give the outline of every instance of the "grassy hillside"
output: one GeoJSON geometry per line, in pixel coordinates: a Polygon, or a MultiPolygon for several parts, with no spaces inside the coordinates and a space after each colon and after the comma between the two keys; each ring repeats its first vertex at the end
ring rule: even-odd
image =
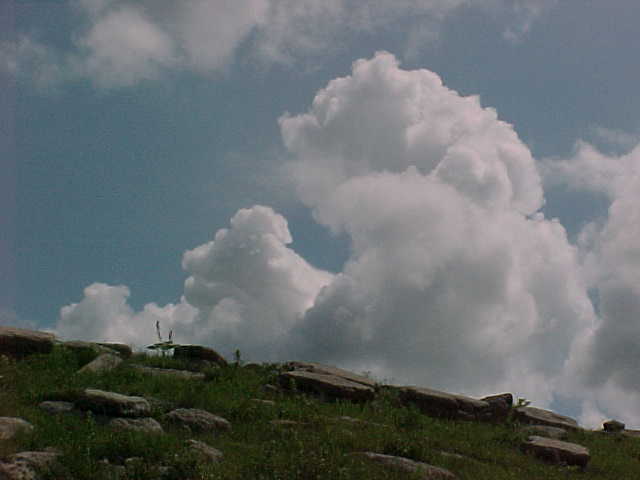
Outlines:
{"type": "Polygon", "coordinates": [[[131,363],[180,369],[187,366],[170,357],[135,355],[113,371],[105,374],[75,373],[87,360],[57,346],[52,354],[31,357],[19,362],[4,362],[0,367],[0,416],[22,417],[35,426],[34,432],[0,444],[0,458],[21,451],[42,449],[53,446],[62,449],[61,466],[50,473],[47,478],[100,480],[110,478],[99,462],[104,459],[121,464],[127,457],[142,457],[135,471],[135,479],[157,478],[152,467],[162,464],[173,467],[166,479],[406,479],[411,477],[345,454],[360,451],[371,451],[407,457],[448,469],[464,480],[634,479],[640,477],[640,440],[619,435],[606,436],[596,432],[571,432],[568,440],[589,448],[592,458],[584,473],[576,468],[548,465],[520,451],[519,446],[527,435],[519,432],[517,424],[510,422],[499,425],[451,421],[430,418],[400,404],[392,391],[382,392],[375,401],[363,404],[328,402],[302,394],[269,393],[262,388],[266,383],[274,383],[280,366],[272,364],[249,368],[236,365],[206,371],[205,381],[160,378],[146,375],[129,367],[131,363]],[[162,400],[174,407],[205,409],[230,421],[233,430],[218,435],[189,433],[162,422],[161,401],[153,413],[168,433],[160,435],[114,431],[101,423],[100,417],[69,414],[52,415],[36,407],[40,401],[68,399],[77,390],[89,387],[162,400]],[[191,437],[201,440],[223,452],[225,458],[218,464],[200,464],[193,455],[185,453],[184,442],[191,437]],[[300,422],[290,425],[274,425],[269,422],[278,418],[300,422]],[[340,416],[348,416],[367,421],[359,424],[344,420],[340,416]],[[276,405],[263,404],[252,399],[274,400],[276,405]]]}

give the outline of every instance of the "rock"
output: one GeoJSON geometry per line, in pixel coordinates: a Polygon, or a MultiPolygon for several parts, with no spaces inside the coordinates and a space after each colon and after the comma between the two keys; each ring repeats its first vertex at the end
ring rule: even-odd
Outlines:
{"type": "Polygon", "coordinates": [[[17,435],[21,433],[28,433],[32,432],[34,428],[32,424],[21,418],[13,417],[0,417],[0,440],[8,440],[12,439],[17,435]]]}
{"type": "Polygon", "coordinates": [[[70,402],[58,401],[44,401],[37,405],[40,408],[51,414],[57,414],[71,412],[74,408],[74,404],[70,402]]]}
{"type": "Polygon", "coordinates": [[[166,369],[153,367],[149,367],[140,365],[132,364],[131,367],[140,372],[151,375],[168,377],[184,379],[191,380],[204,380],[205,374],[201,373],[193,372],[185,370],[171,369],[166,369]]]}
{"type": "Polygon", "coordinates": [[[196,345],[181,345],[174,348],[174,352],[173,354],[174,358],[178,358],[195,361],[202,360],[212,362],[221,366],[227,366],[228,364],[224,357],[214,350],[207,347],[196,345]]]}
{"type": "Polygon", "coordinates": [[[173,410],[165,415],[166,419],[174,423],[179,423],[188,427],[191,431],[198,432],[209,432],[226,431],[231,430],[231,424],[226,419],[203,410],[195,409],[185,409],[182,408],[173,410]]]}
{"type": "Polygon", "coordinates": [[[567,436],[567,432],[565,429],[557,427],[553,427],[545,425],[533,425],[523,429],[524,432],[536,435],[559,440],[564,440],[567,436]]]}
{"type": "Polygon", "coordinates": [[[124,361],[119,356],[111,353],[103,353],[90,362],[79,369],[77,373],[101,373],[109,371],[114,369],[118,366],[124,361]]]}
{"type": "Polygon", "coordinates": [[[337,417],[325,417],[328,421],[333,422],[347,423],[351,425],[357,426],[368,427],[383,427],[387,428],[388,426],[383,424],[372,422],[367,421],[360,419],[348,416],[341,416],[337,417]]]}
{"type": "Polygon", "coordinates": [[[276,402],[270,400],[266,400],[262,399],[253,398],[249,400],[254,404],[257,404],[271,407],[276,405],[276,402]]]}
{"type": "Polygon", "coordinates": [[[0,354],[6,355],[13,358],[20,359],[32,354],[45,354],[50,353],[54,345],[55,335],[39,331],[0,326],[0,354]]]}
{"type": "Polygon", "coordinates": [[[285,365],[287,369],[295,371],[302,371],[332,376],[344,379],[351,382],[358,383],[373,388],[377,388],[377,383],[374,381],[364,376],[356,374],[352,372],[335,367],[311,362],[304,362],[292,361],[285,365]]]}
{"type": "Polygon", "coordinates": [[[125,344],[119,343],[98,343],[96,344],[113,350],[118,352],[122,358],[128,358],[132,356],[132,351],[131,347],[125,344]]]}
{"type": "Polygon", "coordinates": [[[223,456],[222,452],[214,448],[203,442],[194,439],[186,440],[186,445],[192,450],[197,452],[199,457],[205,462],[216,463],[222,460],[223,456]]]}
{"type": "Polygon", "coordinates": [[[78,355],[92,355],[97,356],[103,354],[110,354],[119,355],[119,353],[114,349],[109,348],[97,343],[75,340],[71,341],[63,341],[58,344],[78,355]]]}
{"type": "Polygon", "coordinates": [[[590,455],[588,449],[580,445],[553,439],[537,436],[531,436],[527,441],[522,444],[522,450],[525,452],[531,452],[537,457],[549,462],[556,464],[576,465],[585,468],[590,459],[590,455]]]}
{"type": "Polygon", "coordinates": [[[109,392],[95,389],[85,389],[76,401],[76,406],[84,410],[90,410],[95,413],[115,416],[136,417],[149,416],[151,409],[149,402],[145,398],[134,396],[129,396],[113,392],[109,392]]]}
{"type": "Polygon", "coordinates": [[[278,387],[271,384],[266,384],[262,386],[262,392],[274,394],[280,393],[280,389],[278,387]]]}
{"type": "Polygon", "coordinates": [[[372,400],[374,396],[374,388],[336,376],[296,370],[280,374],[279,379],[280,384],[285,388],[290,388],[292,383],[301,390],[316,393],[330,398],[347,399],[355,401],[361,401],[372,400]]]}
{"type": "Polygon", "coordinates": [[[114,418],[109,421],[108,426],[120,431],[136,431],[153,434],[164,433],[162,426],[154,419],[150,417],[145,417],[143,418],[114,418]]]}
{"type": "Polygon", "coordinates": [[[568,429],[574,431],[580,429],[578,423],[572,418],[558,414],[554,412],[532,407],[519,407],[514,410],[514,419],[522,423],[529,424],[535,424],[544,425],[568,429]]]}
{"type": "Polygon", "coordinates": [[[458,477],[448,470],[421,462],[415,461],[407,458],[381,454],[372,452],[357,452],[350,455],[362,457],[368,460],[381,464],[390,469],[403,472],[419,474],[416,478],[421,478],[425,480],[454,480],[458,477]]]}
{"type": "Polygon", "coordinates": [[[274,419],[269,422],[271,425],[276,426],[299,426],[306,425],[306,423],[285,419],[274,419]]]}
{"type": "Polygon", "coordinates": [[[53,464],[60,453],[52,449],[45,451],[31,451],[18,453],[10,456],[7,462],[0,462],[0,479],[7,480],[38,480],[42,477],[38,474],[42,473],[53,464]]]}
{"type": "Polygon", "coordinates": [[[422,387],[407,386],[409,387],[399,387],[399,396],[401,401],[405,404],[413,404],[417,406],[422,413],[430,416],[454,419],[475,420],[500,420],[502,412],[495,407],[495,402],[492,404],[486,401],[479,400],[461,395],[449,393],[422,387]]]}
{"type": "Polygon", "coordinates": [[[506,420],[511,410],[513,403],[513,395],[510,393],[505,393],[501,394],[495,395],[485,397],[480,400],[489,403],[492,412],[491,419],[498,421],[502,421],[506,420]]]}
{"type": "Polygon", "coordinates": [[[605,432],[620,432],[624,430],[625,428],[625,424],[621,422],[614,420],[610,420],[603,423],[603,428],[605,432]]]}

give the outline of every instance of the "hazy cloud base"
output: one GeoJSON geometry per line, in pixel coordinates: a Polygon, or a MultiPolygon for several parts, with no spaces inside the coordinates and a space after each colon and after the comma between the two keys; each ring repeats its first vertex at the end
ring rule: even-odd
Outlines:
{"type": "Polygon", "coordinates": [[[153,341],[153,324],[159,319],[165,330],[173,329],[176,341],[211,345],[228,356],[238,347],[248,360],[315,360],[371,372],[380,378],[479,395],[511,390],[545,407],[559,395],[583,406],[581,421],[594,427],[607,414],[632,424],[640,422],[637,364],[640,352],[636,342],[640,309],[640,258],[637,241],[640,223],[633,199],[640,186],[640,147],[621,157],[609,157],[581,142],[572,158],[535,161],[510,124],[500,121],[494,109],[481,107],[478,97],[464,97],[446,87],[433,71],[401,69],[393,55],[383,52],[354,63],[351,75],[333,80],[317,93],[308,112],[280,117],[281,136],[292,158],[288,171],[301,201],[311,209],[317,222],[351,238],[351,254],[342,271],[336,274],[315,269],[291,248],[292,239],[285,218],[264,205],[238,211],[227,229],[219,230],[212,241],[184,253],[183,266],[188,275],[180,302],[162,307],[151,303],[137,313],[128,304],[129,288],[96,283],[86,288],[82,301],[62,308],[56,330],[64,337],[123,341],[141,346],[153,341]],[[587,225],[575,246],[569,242],[563,225],[539,212],[544,202],[543,182],[605,193],[611,201],[608,217],[587,225]],[[599,297],[597,313],[588,295],[590,291],[599,297]]]}
{"type": "Polygon", "coordinates": [[[31,34],[23,34],[12,42],[0,44],[0,68],[15,74],[23,81],[31,81],[45,90],[68,81],[87,79],[100,88],[128,87],[141,82],[160,78],[166,71],[189,71],[199,74],[221,74],[239,60],[266,65],[311,65],[320,58],[329,55],[347,41],[361,34],[385,30],[403,21],[407,56],[412,55],[437,39],[442,21],[462,8],[474,9],[495,16],[504,27],[504,37],[509,41],[519,41],[543,13],[552,9],[557,0],[490,0],[479,2],[472,0],[403,0],[392,2],[381,0],[355,1],[349,0],[182,0],[70,0],[62,5],[71,9],[70,14],[83,19],[82,26],[69,34],[69,51],[61,52],[31,34]]]}

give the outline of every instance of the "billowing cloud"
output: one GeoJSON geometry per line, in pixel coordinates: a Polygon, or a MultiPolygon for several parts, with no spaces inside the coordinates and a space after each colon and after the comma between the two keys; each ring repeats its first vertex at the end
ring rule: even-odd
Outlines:
{"type": "Polygon", "coordinates": [[[287,358],[281,341],[288,338],[291,329],[311,305],[319,290],[331,281],[332,275],[314,268],[287,246],[292,241],[286,220],[268,207],[256,206],[250,209],[242,209],[231,219],[231,228],[219,230],[212,241],[184,253],[183,268],[190,275],[185,282],[184,296],[179,303],[162,306],[147,304],[141,312],[135,312],[128,303],[129,289],[124,286],[112,286],[96,283],[86,288],[81,302],[62,307],[56,330],[62,337],[91,340],[99,339],[124,342],[142,346],[155,342],[155,323],[159,320],[165,335],[173,329],[175,342],[211,345],[228,357],[239,348],[245,358],[271,360],[287,358]]]}
{"type": "Polygon", "coordinates": [[[18,39],[0,49],[0,61],[11,66],[12,72],[45,72],[50,81],[88,78],[99,87],[122,87],[157,78],[166,70],[181,69],[207,74],[223,71],[241,54],[253,61],[290,64],[302,61],[314,62],[353,40],[360,34],[381,31],[400,22],[405,23],[407,51],[416,55],[425,39],[437,37],[439,24],[462,7],[481,9],[503,17],[510,38],[520,37],[537,17],[556,2],[549,0],[530,0],[524,3],[495,0],[479,4],[470,0],[402,0],[391,3],[384,0],[353,2],[349,0],[236,0],[232,2],[216,0],[77,0],[68,2],[85,22],[68,36],[72,49],[61,53],[30,37],[27,42],[18,39]]]}
{"type": "Polygon", "coordinates": [[[76,60],[77,68],[86,70],[86,75],[95,80],[98,84],[106,86],[119,85],[131,85],[141,80],[155,79],[161,68],[170,66],[176,62],[176,54],[172,39],[146,16],[142,10],[129,6],[123,6],[102,16],[78,42],[80,47],[87,52],[82,61],[76,60]]]}
{"type": "Polygon", "coordinates": [[[547,160],[545,172],[550,181],[561,182],[575,189],[606,194],[610,202],[607,217],[586,225],[578,239],[586,278],[596,298],[599,312],[599,322],[593,328],[586,331],[574,349],[568,372],[587,390],[594,393],[586,408],[595,417],[608,412],[623,420],[639,423],[640,415],[640,377],[636,368],[640,360],[640,346],[637,340],[640,334],[640,221],[637,205],[640,188],[640,145],[621,156],[607,156],[585,142],[580,142],[573,157],[562,160],[547,160]]]}
{"type": "Polygon", "coordinates": [[[193,320],[196,313],[195,309],[184,301],[160,307],[153,303],[148,304],[139,312],[135,312],[128,303],[130,292],[127,286],[112,286],[101,283],[94,283],[84,289],[82,301],[61,307],[59,318],[54,331],[63,338],[93,341],[110,341],[123,342],[141,348],[157,341],[155,327],[156,321],[160,322],[165,335],[171,330],[175,331],[174,341],[188,343],[191,338],[191,332],[186,328],[193,320]]]}
{"type": "Polygon", "coordinates": [[[352,239],[353,254],[342,273],[322,291],[295,332],[299,355],[373,371],[383,376],[478,394],[521,385],[524,394],[542,404],[551,402],[554,381],[562,372],[575,331],[594,322],[593,311],[580,276],[575,248],[568,243],[563,226],[536,213],[543,203],[541,182],[532,156],[508,123],[499,120],[494,109],[482,108],[477,97],[463,97],[444,86],[437,75],[426,70],[402,71],[393,55],[382,52],[372,59],[355,61],[352,76],[335,79],[317,94],[308,113],[280,118],[285,145],[296,157],[291,169],[301,198],[313,211],[316,219],[336,231],[345,231],[352,239]]]}
{"type": "Polygon", "coordinates": [[[191,276],[185,281],[185,299],[199,311],[195,327],[201,342],[206,339],[226,352],[238,348],[248,357],[272,360],[285,358],[287,352],[283,351],[283,340],[287,340],[291,330],[313,302],[319,290],[331,281],[332,275],[314,268],[287,246],[292,240],[285,219],[268,207],[256,206],[250,209],[242,209],[231,219],[231,228],[219,230],[212,241],[185,253],[182,266],[191,276]]]}

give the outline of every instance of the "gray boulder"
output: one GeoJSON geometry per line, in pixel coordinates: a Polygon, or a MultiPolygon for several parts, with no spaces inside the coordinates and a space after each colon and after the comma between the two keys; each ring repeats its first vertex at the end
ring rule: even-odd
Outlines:
{"type": "Polygon", "coordinates": [[[129,396],[113,392],[104,391],[95,389],[85,389],[79,396],[76,402],[76,406],[83,410],[89,410],[95,413],[113,416],[134,417],[139,417],[148,416],[152,410],[149,403],[145,398],[134,396],[129,396]]]}
{"type": "Polygon", "coordinates": [[[580,445],[553,439],[537,436],[531,436],[527,441],[522,444],[522,450],[526,453],[531,453],[536,457],[555,464],[576,465],[585,468],[590,459],[590,455],[588,449],[580,445]]]}
{"type": "Polygon", "coordinates": [[[606,432],[620,432],[624,430],[625,430],[625,424],[616,420],[610,420],[603,423],[603,430],[606,432]]]}
{"type": "Polygon", "coordinates": [[[38,480],[42,478],[41,474],[45,473],[48,468],[50,468],[60,454],[59,452],[52,449],[44,451],[31,451],[18,453],[10,456],[6,462],[0,462],[0,479],[7,480],[38,480]]]}
{"type": "Polygon", "coordinates": [[[574,431],[580,429],[577,421],[572,418],[558,414],[554,412],[533,407],[519,407],[514,410],[514,419],[520,423],[544,425],[568,429],[574,431]]]}
{"type": "Polygon", "coordinates": [[[279,379],[280,385],[284,388],[289,388],[293,385],[302,391],[318,394],[326,398],[337,399],[346,399],[354,401],[362,401],[373,400],[375,393],[374,388],[339,377],[333,375],[294,370],[295,371],[285,372],[279,375],[279,379]]]}
{"type": "Polygon", "coordinates": [[[162,426],[154,419],[150,417],[146,417],[142,418],[114,418],[109,421],[108,426],[120,431],[135,431],[153,434],[157,434],[164,433],[162,426]]]}
{"type": "Polygon", "coordinates": [[[132,353],[133,353],[131,347],[127,345],[122,343],[101,342],[96,344],[116,351],[120,354],[122,358],[127,358],[131,357],[132,353]]]}
{"type": "Polygon", "coordinates": [[[55,335],[48,333],[39,331],[9,327],[0,326],[0,354],[6,355],[13,358],[20,359],[32,354],[45,354],[50,353],[54,345],[55,335]]]}
{"type": "Polygon", "coordinates": [[[33,431],[34,427],[30,423],[25,420],[21,418],[13,417],[0,417],[0,440],[9,440],[13,438],[17,435],[21,433],[29,433],[33,431]]]}
{"type": "Polygon", "coordinates": [[[114,369],[120,365],[123,361],[120,356],[111,353],[103,353],[90,362],[79,369],[77,373],[101,373],[109,371],[114,369]]]}
{"type": "Polygon", "coordinates": [[[38,407],[51,414],[57,414],[71,412],[74,408],[74,404],[70,402],[58,401],[44,401],[40,403],[39,402],[38,407]]]}
{"type": "Polygon", "coordinates": [[[399,399],[405,404],[415,404],[421,412],[430,416],[454,419],[473,420],[490,420],[502,418],[502,412],[489,402],[457,394],[453,394],[423,387],[408,386],[406,387],[399,387],[399,399]]]}
{"type": "Polygon", "coordinates": [[[426,463],[412,460],[407,458],[381,454],[372,452],[355,452],[350,455],[357,456],[381,464],[390,469],[413,474],[417,474],[415,478],[420,478],[424,480],[455,480],[457,477],[451,472],[443,468],[433,466],[426,463]]]}
{"type": "Polygon", "coordinates": [[[81,355],[83,354],[96,356],[107,353],[118,355],[120,354],[114,349],[109,348],[97,343],[77,340],[70,341],[65,341],[59,342],[59,345],[72,352],[77,355],[81,355]]]}
{"type": "Polygon", "coordinates": [[[225,419],[204,410],[196,409],[188,409],[180,408],[171,411],[164,416],[167,420],[175,424],[179,424],[195,432],[215,432],[232,430],[230,422],[225,419]]]}
{"type": "Polygon", "coordinates": [[[561,440],[565,439],[568,435],[566,430],[562,428],[549,426],[545,425],[532,425],[523,429],[524,432],[529,434],[541,436],[554,439],[561,440]]]}
{"type": "Polygon", "coordinates": [[[186,440],[186,445],[190,450],[195,451],[203,462],[214,463],[221,461],[223,457],[223,453],[220,451],[203,442],[194,439],[186,440]]]}
{"type": "Polygon", "coordinates": [[[222,366],[227,366],[228,363],[223,356],[211,348],[198,345],[182,345],[174,347],[173,358],[179,358],[191,361],[207,361],[222,366]]]}
{"type": "Polygon", "coordinates": [[[358,383],[373,388],[377,388],[377,383],[373,380],[364,376],[356,374],[352,372],[332,366],[309,362],[290,361],[285,365],[288,370],[301,371],[332,376],[344,379],[351,382],[358,383]]]}
{"type": "Polygon", "coordinates": [[[131,367],[140,372],[150,375],[163,377],[167,377],[191,380],[202,380],[206,377],[203,373],[193,372],[185,370],[171,369],[158,368],[154,367],[149,367],[140,365],[132,364],[131,367]]]}

